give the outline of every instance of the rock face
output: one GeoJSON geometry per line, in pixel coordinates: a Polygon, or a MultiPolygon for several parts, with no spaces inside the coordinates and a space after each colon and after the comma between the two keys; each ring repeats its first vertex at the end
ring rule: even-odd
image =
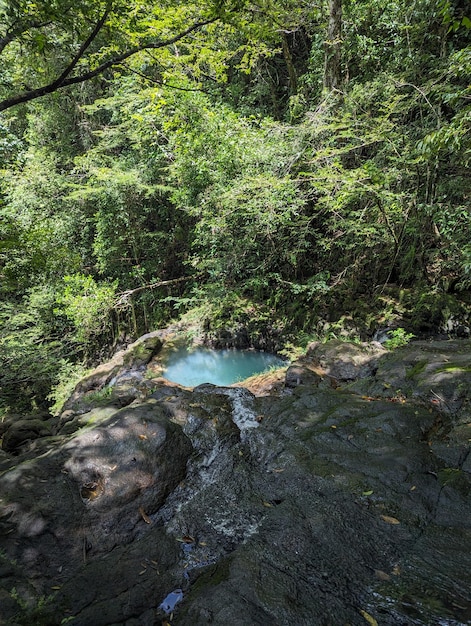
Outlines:
{"type": "MultiPolygon", "coordinates": [[[[305,357],[289,368],[284,389],[273,395],[255,396],[245,389],[203,385],[191,391],[157,380],[133,379],[138,392],[128,406],[120,406],[114,386],[97,407],[88,406],[78,392],[52,435],[42,437],[35,448],[20,447],[18,456],[4,454],[0,459],[0,624],[73,624],[79,626],[149,626],[166,622],[177,625],[366,625],[462,625],[471,623],[471,391],[471,341],[417,342],[388,354],[378,345],[329,344],[312,346],[305,357]]],[[[123,368],[113,382],[118,388],[126,373],[123,368]]]]}

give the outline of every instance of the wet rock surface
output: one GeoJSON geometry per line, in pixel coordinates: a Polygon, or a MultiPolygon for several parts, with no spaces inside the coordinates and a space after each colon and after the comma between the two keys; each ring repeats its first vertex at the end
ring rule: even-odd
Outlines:
{"type": "Polygon", "coordinates": [[[471,623],[471,341],[418,342],[389,353],[378,345],[328,344],[314,346],[288,370],[284,387],[257,397],[245,388],[202,385],[191,391],[158,379],[146,379],[142,364],[133,384],[138,392],[126,406],[118,404],[119,375],[95,408],[85,404],[79,391],[51,433],[40,437],[37,446],[15,448],[15,456],[6,450],[0,458],[0,624],[150,625],[158,624],[311,625],[458,625],[471,623]]]}

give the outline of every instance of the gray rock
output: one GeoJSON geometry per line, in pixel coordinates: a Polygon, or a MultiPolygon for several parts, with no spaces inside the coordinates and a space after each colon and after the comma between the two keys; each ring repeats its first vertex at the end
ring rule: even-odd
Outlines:
{"type": "Polygon", "coordinates": [[[52,432],[52,423],[34,417],[29,419],[20,419],[10,424],[3,436],[2,443],[2,449],[7,452],[16,453],[21,446],[36,439],[50,435],[52,432]]]}
{"type": "Polygon", "coordinates": [[[368,343],[354,343],[338,340],[332,340],[325,343],[315,342],[308,347],[307,356],[315,363],[325,370],[326,375],[340,381],[349,381],[370,376],[376,371],[379,358],[386,353],[386,349],[381,346],[378,342],[368,343]]]}
{"type": "Polygon", "coordinates": [[[0,591],[2,619],[11,622],[57,624],[71,616],[76,626],[152,625],[171,620],[175,626],[257,624],[289,625],[378,623],[385,626],[471,623],[471,573],[470,382],[470,341],[418,342],[389,353],[376,346],[315,345],[293,368],[287,380],[297,380],[283,395],[255,397],[247,391],[205,385],[190,391],[165,385],[150,391],[151,397],[123,408],[108,406],[65,416],[61,431],[38,456],[24,454],[2,461],[0,485],[0,591]],[[183,595],[171,618],[165,613],[165,599],[178,588],[183,595]],[[10,602],[14,588],[21,602],[10,602]]]}

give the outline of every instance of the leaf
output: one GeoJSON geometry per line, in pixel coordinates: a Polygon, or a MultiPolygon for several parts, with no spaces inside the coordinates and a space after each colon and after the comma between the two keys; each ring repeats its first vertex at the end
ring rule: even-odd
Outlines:
{"type": "Polygon", "coordinates": [[[363,610],[360,610],[360,613],[367,622],[372,626],[378,626],[378,623],[375,618],[373,618],[370,614],[363,610]]]}
{"type": "Polygon", "coordinates": [[[365,491],[361,494],[364,496],[369,496],[373,494],[375,492],[372,490],[367,490],[369,491],[365,491]]]}
{"type": "Polygon", "coordinates": [[[375,576],[379,579],[385,581],[387,581],[391,579],[390,575],[385,572],[381,570],[375,570],[375,576]]]}
{"type": "Polygon", "coordinates": [[[387,523],[394,525],[396,525],[400,524],[400,521],[396,518],[390,516],[384,515],[380,515],[381,519],[387,523]]]}
{"type": "Polygon", "coordinates": [[[148,515],[145,512],[142,506],[138,509],[142,519],[146,522],[144,523],[151,524],[152,522],[152,521],[148,515]]]}

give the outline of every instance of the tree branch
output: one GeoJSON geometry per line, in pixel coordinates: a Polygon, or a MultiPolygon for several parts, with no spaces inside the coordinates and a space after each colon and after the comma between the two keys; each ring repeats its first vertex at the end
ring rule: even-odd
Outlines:
{"type": "Polygon", "coordinates": [[[153,84],[164,87],[177,90],[189,92],[196,92],[209,93],[205,90],[200,88],[187,88],[181,87],[162,81],[153,78],[148,76],[141,72],[130,67],[125,63],[120,64],[128,71],[136,75],[153,84]]]}
{"type": "Polygon", "coordinates": [[[118,298],[115,304],[115,308],[124,304],[128,301],[130,297],[142,291],[149,289],[154,289],[159,287],[182,282],[190,280],[200,275],[201,274],[196,274],[196,275],[180,277],[175,279],[160,281],[159,282],[141,286],[134,289],[127,290],[121,293],[117,294],[118,298]]]}
{"type": "Polygon", "coordinates": [[[51,24],[51,21],[32,23],[22,28],[18,28],[16,29],[12,27],[11,29],[7,31],[3,37],[0,37],[0,55],[7,46],[19,36],[27,32],[31,29],[38,29],[42,28],[51,24]]]}
{"type": "Polygon", "coordinates": [[[73,70],[86,51],[97,36],[104,24],[111,10],[111,2],[108,2],[106,10],[102,16],[98,21],[87,39],[83,42],[78,51],[69,64],[62,73],[50,86],[57,88],[62,85],[67,77],[73,70]]]}
{"type": "Polygon", "coordinates": [[[83,44],[80,49],[60,76],[50,83],[41,87],[29,90],[18,95],[0,101],[0,111],[6,110],[18,104],[28,102],[71,85],[85,82],[101,74],[110,68],[120,64],[125,60],[141,51],[162,48],[177,42],[192,32],[218,20],[219,18],[212,18],[201,22],[197,22],[184,31],[166,40],[149,43],[134,47],[106,61],[94,69],[79,75],[68,77],[73,70],[84,53],[98,33],[106,19],[109,8],[104,15],[95,26],[91,34],[83,44]]]}

